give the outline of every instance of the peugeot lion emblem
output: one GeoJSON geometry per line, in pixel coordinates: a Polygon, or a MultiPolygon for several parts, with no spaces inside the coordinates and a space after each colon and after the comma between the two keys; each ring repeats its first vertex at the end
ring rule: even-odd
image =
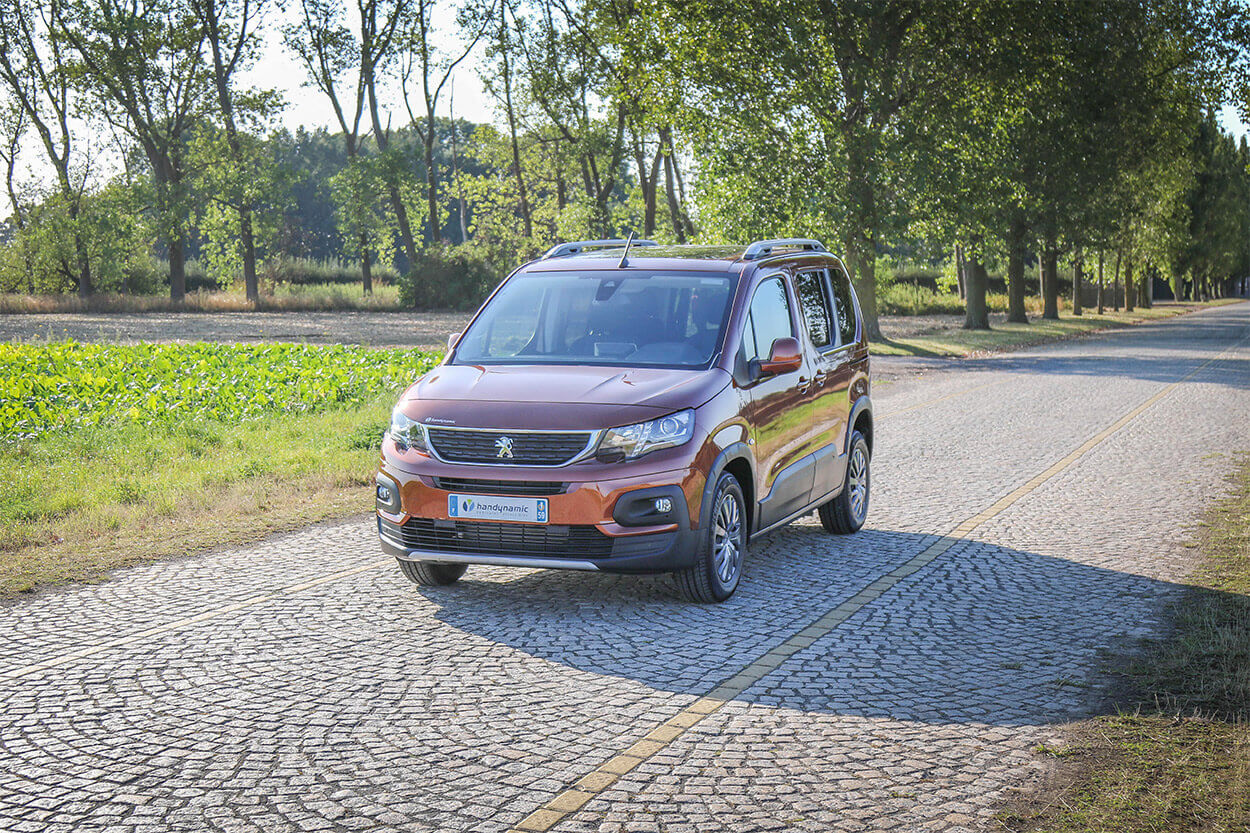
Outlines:
{"type": "Polygon", "coordinates": [[[504,436],[496,440],[494,444],[498,451],[497,458],[513,458],[513,442],[510,437],[504,436]]]}

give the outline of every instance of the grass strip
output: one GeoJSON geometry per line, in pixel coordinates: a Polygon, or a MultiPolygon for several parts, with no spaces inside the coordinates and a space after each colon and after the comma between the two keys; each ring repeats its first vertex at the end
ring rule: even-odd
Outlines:
{"type": "Polygon", "coordinates": [[[1138,309],[1131,313],[1106,311],[1102,316],[1089,312],[1078,317],[1063,312],[1058,320],[1032,319],[1029,324],[994,323],[991,330],[965,330],[956,325],[945,325],[939,329],[902,338],[873,342],[871,348],[873,355],[946,357],[966,356],[1015,350],[1040,344],[1063,340],[1102,330],[1168,318],[1209,307],[1239,302],[1244,299],[1220,299],[1212,302],[1157,303],[1151,309],[1138,309]]]}
{"type": "Polygon", "coordinates": [[[391,407],[400,389],[439,359],[436,354],[356,348],[276,345],[137,345],[125,348],[59,343],[40,346],[0,345],[10,391],[0,397],[0,415],[7,432],[0,432],[0,598],[63,582],[97,580],[113,568],[252,541],[269,534],[371,510],[369,488],[391,407]]]}
{"type": "Polygon", "coordinates": [[[1202,551],[1203,563],[1191,578],[1192,587],[1175,608],[1173,632],[1166,638],[1148,643],[1142,653],[1126,661],[1124,671],[1129,684],[1123,710],[1074,725],[1070,742],[1061,748],[1036,750],[1059,760],[1047,786],[1024,797],[997,819],[1003,829],[1041,833],[1137,833],[1143,831],[1178,833],[1250,831],[1250,456],[1243,459],[1235,474],[1232,493],[1208,511],[1192,544],[1202,551]]]}

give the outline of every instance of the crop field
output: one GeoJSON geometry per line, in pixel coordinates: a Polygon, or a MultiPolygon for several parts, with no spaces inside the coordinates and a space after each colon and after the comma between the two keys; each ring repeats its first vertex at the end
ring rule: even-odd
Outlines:
{"type": "Polygon", "coordinates": [[[378,444],[397,392],[438,362],[439,355],[422,351],[286,344],[246,345],[193,344],[109,346],[65,342],[39,345],[0,344],[0,595],[70,579],[93,579],[111,567],[248,540],[267,533],[371,509],[367,486],[376,460],[378,444]]]}
{"type": "Polygon", "coordinates": [[[418,351],[367,350],[348,347],[283,344],[251,345],[189,344],[90,345],[68,342],[45,345],[0,344],[0,437],[34,439],[51,430],[78,430],[108,423],[130,422],[153,427],[208,420],[230,424],[274,414],[313,413],[335,408],[357,407],[383,390],[393,390],[430,368],[438,357],[418,351]]]}

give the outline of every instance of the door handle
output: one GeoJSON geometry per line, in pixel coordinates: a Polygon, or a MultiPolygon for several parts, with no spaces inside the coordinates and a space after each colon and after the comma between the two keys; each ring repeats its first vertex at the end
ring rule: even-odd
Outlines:
{"type": "Polygon", "coordinates": [[[817,387],[823,387],[827,379],[828,374],[822,369],[814,373],[814,382],[817,387]]]}
{"type": "Polygon", "coordinates": [[[801,393],[805,393],[810,385],[810,380],[805,376],[801,376],[798,380],[798,391],[801,393]]]}

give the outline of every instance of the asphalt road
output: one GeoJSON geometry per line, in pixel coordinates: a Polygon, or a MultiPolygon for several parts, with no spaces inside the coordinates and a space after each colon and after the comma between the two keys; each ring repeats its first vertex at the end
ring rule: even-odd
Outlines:
{"type": "Polygon", "coordinates": [[[681,603],[664,578],[474,568],[453,588],[417,588],[379,555],[369,519],[316,527],[250,547],[122,571],[109,583],[43,594],[0,610],[0,830],[13,831],[557,830],[561,831],[978,830],[1009,795],[1049,764],[1030,750],[1062,739],[1062,723],[1089,714],[1103,697],[1102,656],[1162,630],[1165,604],[1181,592],[1194,555],[1183,546],[1190,523],[1220,493],[1235,452],[1250,449],[1250,305],[1241,304],[996,358],[931,364],[922,376],[905,374],[874,391],[878,420],[869,526],[852,538],[826,535],[811,517],[753,547],[739,593],[722,606],[681,603]]]}

